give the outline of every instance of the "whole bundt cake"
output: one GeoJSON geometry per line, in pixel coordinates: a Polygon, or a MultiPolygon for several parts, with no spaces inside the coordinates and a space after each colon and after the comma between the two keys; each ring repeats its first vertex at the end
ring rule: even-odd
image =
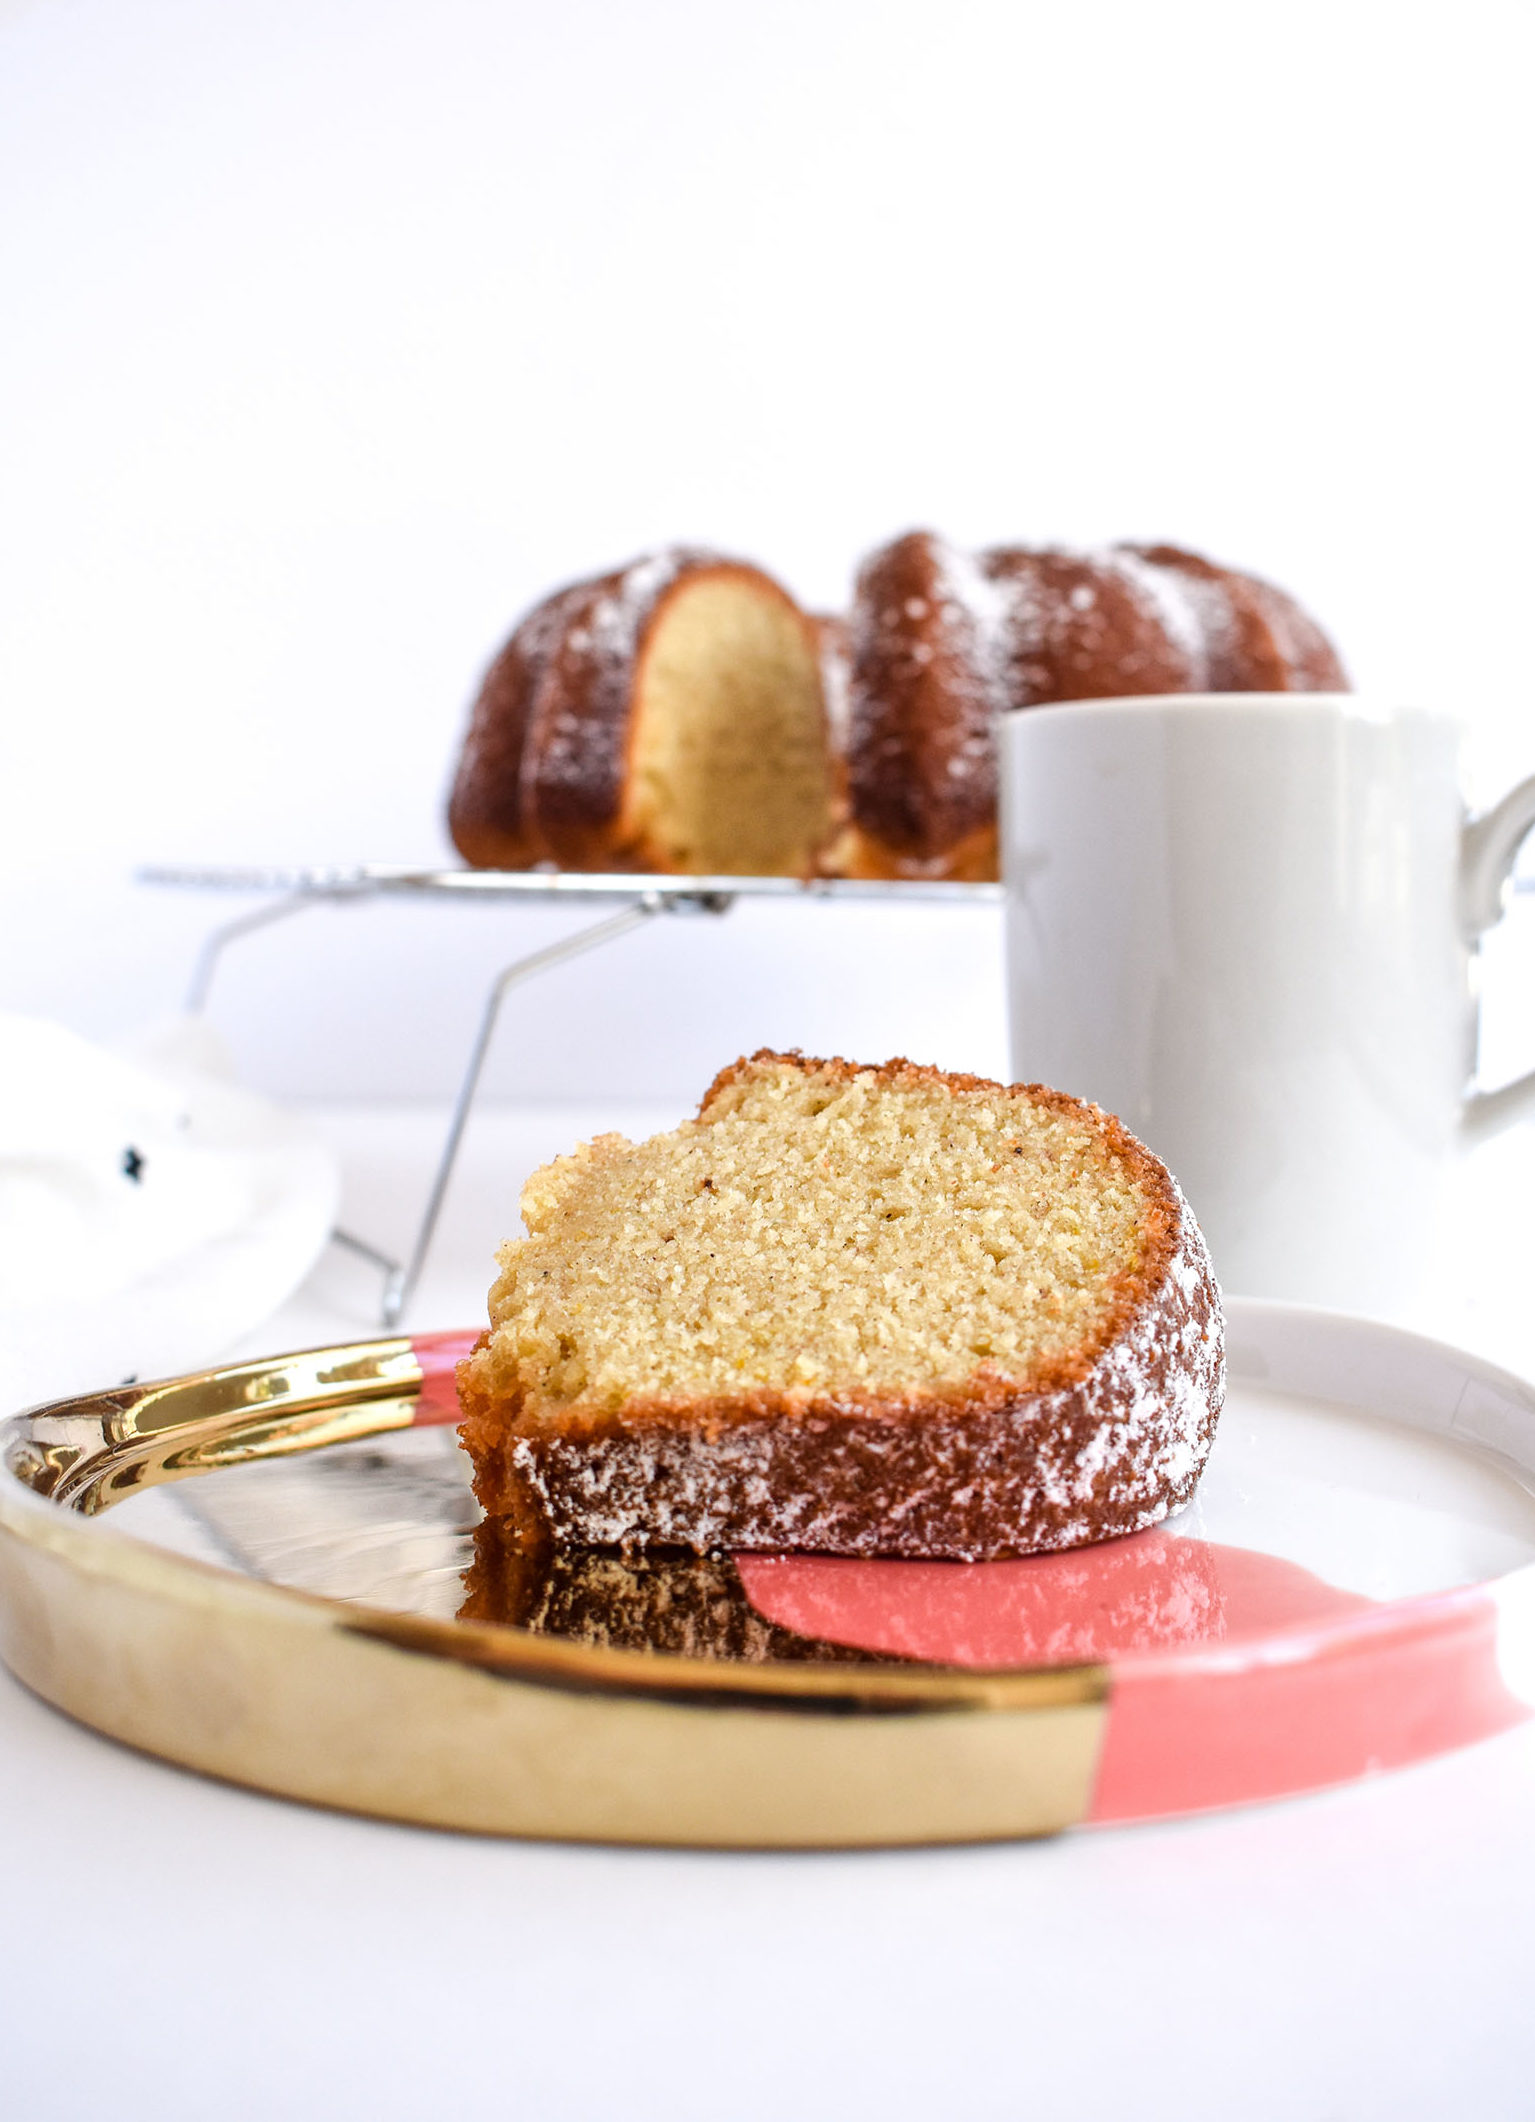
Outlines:
{"type": "Polygon", "coordinates": [[[1344,690],[1348,682],[1331,644],[1296,602],[1271,585],[1171,545],[1117,546],[1094,552],[1002,546],[971,554],[918,530],[879,549],[862,564],[848,618],[811,617],[760,568],[703,551],[675,547],[550,595],[523,620],[486,675],[464,745],[448,814],[453,842],[475,866],[633,870],[665,873],[985,879],[997,875],[996,722],[1003,711],[1068,700],[1177,693],[1344,690]]]}

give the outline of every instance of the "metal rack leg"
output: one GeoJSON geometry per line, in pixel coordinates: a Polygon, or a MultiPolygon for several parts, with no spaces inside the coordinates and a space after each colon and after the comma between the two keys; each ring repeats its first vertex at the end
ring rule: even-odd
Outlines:
{"type": "Polygon", "coordinates": [[[392,1256],[339,1226],[334,1226],[330,1233],[330,1241],[356,1254],[380,1269],[384,1277],[384,1292],[382,1312],[385,1323],[390,1323],[396,1318],[403,1303],[403,1296],[399,1294],[405,1269],[392,1256]]]}
{"type": "Polygon", "coordinates": [[[189,1015],[198,1015],[204,1009],[216,970],[225,947],[242,936],[287,918],[321,902],[318,897],[306,892],[298,892],[240,917],[215,929],[206,939],[199,954],[186,997],[185,1008],[189,1015]]]}
{"type": "MultiPolygon", "coordinates": [[[[416,1286],[429,1251],[503,1001],[514,986],[633,930],[659,912],[672,910],[676,901],[658,894],[648,894],[616,914],[506,967],[492,983],[458,1095],[430,1192],[409,1258],[403,1266],[394,1266],[386,1277],[381,1319],[386,1327],[396,1327],[416,1286]]],[[[351,1240],[342,1239],[378,1260],[381,1256],[351,1240]]],[[[724,911],[727,900],[704,910],[724,911]]]]}

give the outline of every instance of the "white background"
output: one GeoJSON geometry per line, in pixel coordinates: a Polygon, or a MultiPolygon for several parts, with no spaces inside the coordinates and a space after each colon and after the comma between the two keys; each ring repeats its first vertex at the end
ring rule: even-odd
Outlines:
{"type": "MultiPolygon", "coordinates": [[[[864,550],[916,522],[966,541],[1171,537],[1274,576],[1323,616],[1362,687],[1466,716],[1473,792],[1486,797],[1535,762],[1527,643],[1535,545],[1530,268],[1532,11],[1524,4],[1252,6],[785,0],[771,8],[605,0],[12,1],[0,8],[0,393],[5,435],[0,554],[6,622],[0,689],[0,1000],[105,1036],[178,1003],[201,935],[228,907],[134,888],[138,862],[438,861],[444,788],[478,672],[527,602],[560,581],[680,537],[758,557],[814,605],[837,605],[864,550]]],[[[500,1041],[491,1090],[533,1098],[635,1096],[688,1103],[726,1056],[760,1041],[1005,1069],[996,918],[793,911],[657,930],[551,980],[500,1041]]],[[[431,1097],[453,1082],[485,977],[568,917],[373,909],[311,915],[232,954],[213,1001],[249,1080],[285,1096],[431,1097]]],[[[1507,1035],[1510,1068],[1535,1040],[1535,1011],[1507,1035]]]]}
{"type": "MultiPolygon", "coordinates": [[[[1530,97],[1535,17],[1528,5],[829,0],[706,6],[671,0],[0,0],[0,1001],[106,1036],[176,1006],[215,906],[135,888],[139,862],[437,861],[444,787],[478,673],[525,604],[560,581],[682,537],[757,557],[814,605],[837,604],[864,549],[918,522],[965,541],[1173,538],[1275,577],[1322,616],[1362,687],[1464,714],[1479,798],[1535,765],[1528,641],[1535,556],[1530,97]]],[[[1008,1849],[792,1859],[488,1845],[305,1812],[123,1756],[0,1679],[0,2106],[22,2117],[547,2117],[1179,2116],[1183,2122],[1510,2122],[1531,2112],[1532,1729],[1376,1785],[1210,1821],[1008,1849]]],[[[544,1153],[584,1109],[688,1104],[724,1058],[759,1041],[1005,1067],[995,918],[796,910],[665,925],[551,980],[505,1029],[492,1088],[539,1104],[516,1139],[544,1153]]],[[[566,917],[377,909],[319,913],[241,946],[212,997],[248,1079],[287,1098],[435,1099],[453,1083],[485,975],[566,917]]],[[[407,1238],[441,1121],[425,1106],[350,1120],[346,1219],[395,1244],[407,1238]]],[[[417,1324],[472,1317],[510,1174],[472,1162],[452,1202],[417,1324]]],[[[290,1342],[368,1329],[377,1288],[336,1249],[271,1332],[290,1342]]],[[[1535,979],[1513,934],[1497,948],[1503,1068],[1535,1053],[1535,979]]]]}

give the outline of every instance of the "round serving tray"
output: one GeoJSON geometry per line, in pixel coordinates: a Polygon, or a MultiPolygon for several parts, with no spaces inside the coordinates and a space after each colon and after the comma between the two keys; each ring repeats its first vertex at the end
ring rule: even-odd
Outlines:
{"type": "Polygon", "coordinates": [[[556,1558],[533,1569],[480,1523],[453,1430],[452,1366],[471,1336],[399,1337],[287,1356],[55,1403],[5,1424],[0,1489],[0,1655],[37,1694],[116,1739],[205,1772],[314,1803],[457,1829],[630,1842],[789,1847],[976,1840],[1211,1809],[1346,1781],[1479,1740],[1524,1719],[1535,1699],[1535,1388],[1463,1352],[1377,1324],[1270,1303],[1228,1302],[1231,1397],[1196,1501],[1164,1529],[1067,1555],[971,1566],[808,1557],[556,1558]]]}

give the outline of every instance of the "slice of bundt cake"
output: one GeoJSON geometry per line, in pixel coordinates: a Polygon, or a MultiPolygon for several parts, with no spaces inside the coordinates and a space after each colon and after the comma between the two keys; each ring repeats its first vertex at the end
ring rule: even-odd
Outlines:
{"type": "Polygon", "coordinates": [[[449,807],[450,834],[463,857],[478,866],[522,868],[547,860],[564,867],[697,874],[809,875],[832,829],[833,779],[816,624],[759,568],[680,547],[552,595],[523,620],[488,672],[471,718],[449,807]]]}
{"type": "Polygon", "coordinates": [[[1188,1497],[1208,1451],[1224,1390],[1220,1305],[1202,1239],[1177,1186],[1156,1159],[1100,1109],[1038,1086],[1006,1086],[893,1061],[879,1069],[763,1051],[721,1073],[693,1121],[639,1145],[606,1135],[533,1175],[521,1204],[529,1235],[502,1248],[487,1333],[459,1372],[463,1430],[482,1504],[560,1542],[979,1558],[1069,1547],[1151,1525],[1188,1497]]]}

